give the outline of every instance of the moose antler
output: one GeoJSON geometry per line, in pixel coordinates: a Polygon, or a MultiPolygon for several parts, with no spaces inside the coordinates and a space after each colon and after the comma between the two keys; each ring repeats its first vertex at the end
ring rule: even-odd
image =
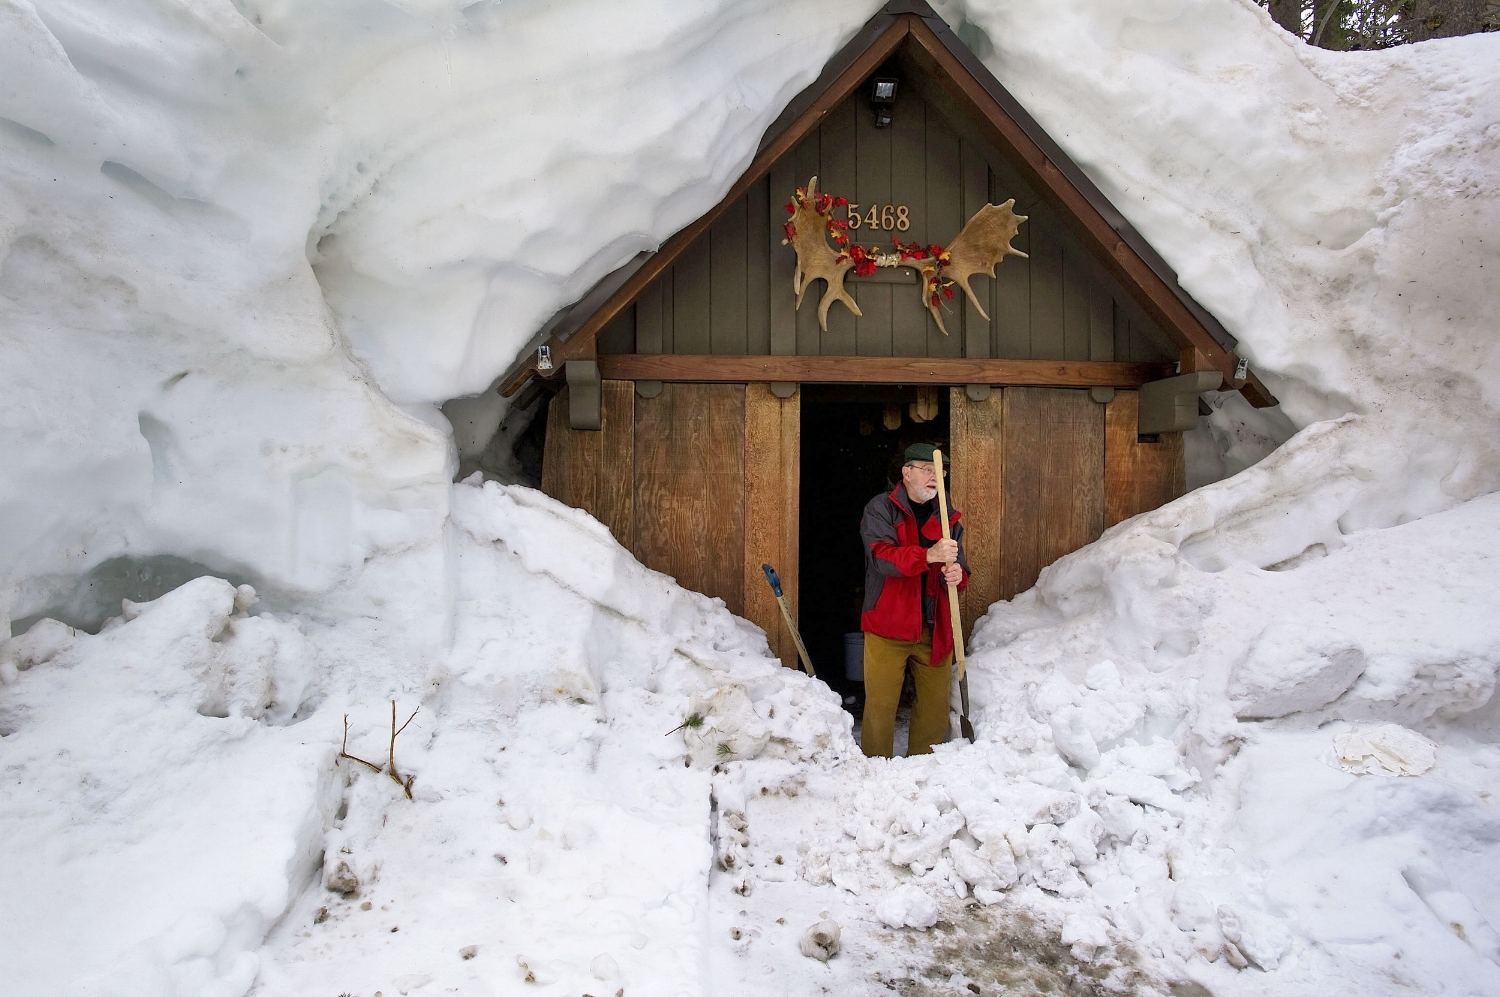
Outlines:
{"type": "Polygon", "coordinates": [[[924,300],[944,335],[948,334],[942,319],[939,294],[952,298],[951,285],[956,283],[985,320],[990,319],[969,284],[971,276],[982,273],[994,278],[994,268],[1007,254],[1026,258],[1027,254],[1012,247],[1009,242],[1018,234],[1020,222],[1026,221],[1028,216],[1016,215],[1013,210],[1014,197],[1001,205],[987,204],[974,214],[948,248],[922,269],[924,300]]]}
{"type": "Polygon", "coordinates": [[[835,300],[842,301],[857,316],[863,315],[857,303],[847,292],[843,283],[847,271],[855,264],[849,253],[837,251],[828,245],[827,233],[832,227],[835,239],[847,242],[847,237],[842,235],[842,223],[832,219],[832,206],[843,201],[817,192],[818,177],[813,176],[805,190],[798,189],[793,202],[787,206],[792,214],[786,225],[787,236],[782,245],[791,244],[798,257],[793,276],[793,289],[796,294],[796,308],[799,309],[808,286],[819,277],[826,281],[826,290],[820,302],[818,314],[821,329],[827,332],[827,312],[835,300]]]}

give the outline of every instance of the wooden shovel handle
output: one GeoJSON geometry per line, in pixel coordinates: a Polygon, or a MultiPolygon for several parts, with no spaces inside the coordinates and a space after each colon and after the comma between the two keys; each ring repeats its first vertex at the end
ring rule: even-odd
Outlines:
{"type": "MultiPolygon", "coordinates": [[[[955,657],[958,677],[961,681],[965,675],[965,656],[957,586],[949,581],[947,585],[950,609],[950,621],[952,625],[955,657]]],[[[936,475],[940,520],[943,539],[947,540],[951,539],[943,472],[943,457],[940,450],[935,450],[933,456],[934,467],[936,475]]]]}

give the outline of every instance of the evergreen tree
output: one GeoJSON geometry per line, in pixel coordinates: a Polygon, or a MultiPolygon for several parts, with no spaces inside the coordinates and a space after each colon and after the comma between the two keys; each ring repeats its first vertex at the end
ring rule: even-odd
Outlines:
{"type": "Polygon", "coordinates": [[[1259,0],[1279,25],[1311,44],[1328,49],[1345,50],[1376,49],[1425,40],[1500,29],[1500,0],[1259,0]]]}

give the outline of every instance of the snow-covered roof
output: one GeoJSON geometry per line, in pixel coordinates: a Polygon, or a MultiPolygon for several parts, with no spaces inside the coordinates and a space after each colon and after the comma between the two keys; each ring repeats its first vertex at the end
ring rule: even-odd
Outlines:
{"type": "Polygon", "coordinates": [[[587,294],[548,321],[500,380],[500,393],[509,396],[536,375],[555,377],[568,359],[592,359],[597,335],[682,253],[707,233],[711,225],[891,56],[904,48],[1024,177],[1068,219],[1085,244],[1183,351],[1196,351],[1195,368],[1220,371],[1226,388],[1237,388],[1257,407],[1273,406],[1277,401],[1248,367],[1241,369],[1236,340],[1220,322],[1179,285],[1176,273],[1087,176],[924,0],[890,0],[825,66],[818,79],[796,96],[767,130],[752,163],[714,207],[668,239],[655,252],[643,252],[599,281],[587,294]],[[553,367],[538,370],[539,347],[546,345],[553,367]]]}

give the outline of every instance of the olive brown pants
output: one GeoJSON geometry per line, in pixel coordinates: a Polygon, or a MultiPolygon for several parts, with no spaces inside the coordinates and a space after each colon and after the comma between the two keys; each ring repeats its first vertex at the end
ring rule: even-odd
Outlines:
{"type": "Polygon", "coordinates": [[[861,730],[862,750],[866,756],[891,757],[893,752],[895,719],[905,673],[910,662],[915,683],[916,699],[912,709],[907,755],[931,753],[932,745],[946,741],[949,727],[951,654],[937,667],[929,665],[931,654],[931,630],[926,628],[918,641],[902,641],[885,638],[867,632],[864,637],[864,680],[866,693],[861,730]]]}

